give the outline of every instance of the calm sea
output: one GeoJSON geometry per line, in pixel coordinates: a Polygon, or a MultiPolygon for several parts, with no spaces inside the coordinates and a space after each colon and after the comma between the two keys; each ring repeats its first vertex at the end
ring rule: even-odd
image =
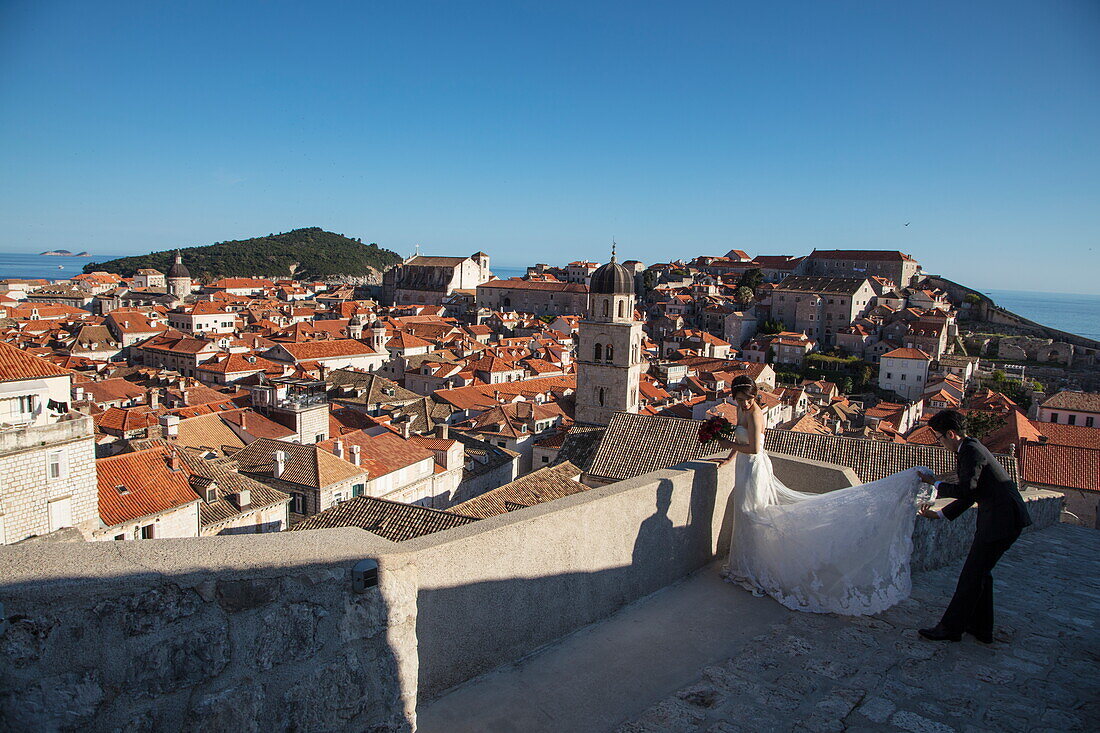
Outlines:
{"type": "MultiPolygon", "coordinates": [[[[983,290],[999,305],[1020,315],[1048,326],[1087,337],[1100,340],[1100,295],[1069,294],[999,290],[983,290]]],[[[0,278],[43,278],[52,280],[65,279],[83,271],[83,267],[90,262],[105,261],[118,255],[98,254],[90,258],[42,256],[36,254],[0,252],[0,278]]],[[[520,277],[526,273],[526,268],[494,266],[491,270],[500,278],[520,277]]]]}
{"type": "Polygon", "coordinates": [[[43,256],[35,254],[0,252],[0,278],[17,278],[34,279],[41,278],[53,280],[66,279],[82,272],[85,265],[91,262],[101,262],[113,259],[119,255],[97,255],[90,257],[43,256]]]}
{"type": "Polygon", "coordinates": [[[1021,316],[1050,327],[1100,341],[1100,295],[1095,295],[998,290],[984,290],[983,292],[992,298],[996,304],[1021,316]]]}

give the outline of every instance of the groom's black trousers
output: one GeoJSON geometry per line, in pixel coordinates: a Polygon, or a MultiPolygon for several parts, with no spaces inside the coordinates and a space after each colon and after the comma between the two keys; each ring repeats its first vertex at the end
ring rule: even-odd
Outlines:
{"type": "Polygon", "coordinates": [[[952,632],[960,633],[969,630],[982,635],[992,635],[994,622],[993,605],[993,580],[991,572],[1000,558],[1019,537],[1019,533],[1006,538],[990,541],[975,540],[966,559],[953,597],[940,622],[940,627],[952,632]]]}

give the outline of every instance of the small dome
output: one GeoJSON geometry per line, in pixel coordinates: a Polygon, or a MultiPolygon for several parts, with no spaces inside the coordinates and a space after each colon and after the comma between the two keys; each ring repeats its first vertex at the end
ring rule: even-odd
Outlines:
{"type": "Polygon", "coordinates": [[[614,256],[611,261],[595,270],[590,279],[590,294],[634,295],[634,277],[623,265],[619,264],[614,256]]]}
{"type": "Polygon", "coordinates": [[[187,268],[182,262],[181,254],[177,252],[174,262],[167,272],[167,278],[190,278],[190,274],[187,268]]]}

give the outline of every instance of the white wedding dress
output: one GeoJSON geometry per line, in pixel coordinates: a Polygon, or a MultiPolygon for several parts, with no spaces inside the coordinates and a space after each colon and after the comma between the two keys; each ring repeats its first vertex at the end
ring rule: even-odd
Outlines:
{"type": "MultiPolygon", "coordinates": [[[[875,614],[908,597],[911,591],[910,564],[913,531],[921,484],[915,467],[874,482],[822,494],[804,493],[789,489],[774,476],[769,455],[762,450],[755,454],[738,453],[736,458],[731,551],[725,578],[760,595],[766,593],[792,610],[849,615],[875,614]]],[[[736,442],[748,443],[745,428],[738,425],[736,442]]]]}

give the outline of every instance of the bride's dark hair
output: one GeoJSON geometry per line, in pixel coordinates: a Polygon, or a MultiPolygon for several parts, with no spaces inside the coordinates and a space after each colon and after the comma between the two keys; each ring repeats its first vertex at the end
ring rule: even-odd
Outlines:
{"type": "Polygon", "coordinates": [[[730,385],[731,393],[735,398],[742,393],[753,399],[757,396],[758,388],[756,383],[749,375],[742,375],[735,378],[730,385]]]}

